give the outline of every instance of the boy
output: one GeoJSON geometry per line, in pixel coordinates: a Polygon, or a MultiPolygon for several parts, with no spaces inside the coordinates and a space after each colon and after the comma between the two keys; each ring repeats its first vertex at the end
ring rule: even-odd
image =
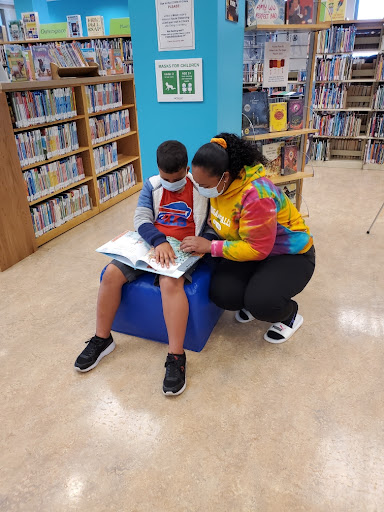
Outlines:
{"type": "MultiPolygon", "coordinates": [[[[197,236],[205,231],[209,207],[209,201],[200,195],[189,172],[187,151],[184,145],[177,141],[166,141],[157,148],[158,175],[146,180],[140,195],[134,218],[135,229],[146,242],[156,248],[156,260],[167,266],[175,261],[175,255],[171,245],[166,241],[166,236],[171,236],[181,241],[188,236],[197,236]]],[[[162,392],[166,395],[179,395],[184,391],[186,384],[186,357],[183,347],[189,312],[189,304],[184,289],[184,280],[191,281],[189,272],[182,277],[177,279],[166,276],[159,276],[164,316],[169,340],[169,352],[165,364],[166,370],[162,392]]],[[[94,368],[100,360],[114,350],[115,346],[110,330],[112,326],[113,320],[120,303],[122,286],[137,279],[143,272],[134,269],[116,260],[112,260],[105,271],[98,293],[96,332],[94,337],[87,341],[87,346],[78,357],[75,363],[76,370],[86,372],[94,368]]],[[[207,238],[211,237],[210,233],[205,233],[207,238]]]]}

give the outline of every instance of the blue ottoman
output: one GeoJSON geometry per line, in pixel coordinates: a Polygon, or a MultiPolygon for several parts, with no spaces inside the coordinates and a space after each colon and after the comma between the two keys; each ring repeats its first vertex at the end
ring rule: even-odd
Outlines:
{"type": "MultiPolygon", "coordinates": [[[[155,274],[146,273],[132,283],[123,286],[121,302],[112,326],[112,330],[122,333],[163,343],[168,343],[166,327],[163,315],[160,288],[153,285],[155,274]]],[[[193,274],[193,283],[184,285],[190,308],[184,348],[192,351],[199,352],[203,349],[212,331],[223,311],[214,304],[209,298],[209,288],[213,267],[202,261],[193,274]]],[[[101,280],[105,270],[101,273],[101,280]]]]}

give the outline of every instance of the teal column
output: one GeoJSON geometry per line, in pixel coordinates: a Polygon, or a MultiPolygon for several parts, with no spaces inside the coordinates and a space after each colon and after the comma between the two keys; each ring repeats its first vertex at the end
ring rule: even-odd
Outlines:
{"type": "Polygon", "coordinates": [[[197,148],[221,131],[226,131],[240,134],[241,130],[242,95],[242,69],[244,26],[245,0],[239,0],[239,23],[233,23],[225,19],[225,0],[194,0],[195,34],[195,50],[173,51],[158,52],[155,1],[129,0],[129,9],[131,24],[136,92],[141,152],[144,179],[157,173],[156,156],[156,148],[163,141],[169,139],[179,140],[187,146],[190,162],[197,148]],[[203,58],[203,80],[204,102],[157,103],[155,60],[180,59],[185,58],[203,58]]]}

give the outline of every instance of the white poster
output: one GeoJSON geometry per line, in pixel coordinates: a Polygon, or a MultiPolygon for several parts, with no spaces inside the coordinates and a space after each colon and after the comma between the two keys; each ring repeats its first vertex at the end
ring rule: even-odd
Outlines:
{"type": "Polygon", "coordinates": [[[203,101],[202,58],[196,58],[194,59],[155,60],[157,93],[158,102],[196,102],[203,101]]]}
{"type": "Polygon", "coordinates": [[[158,51],[170,51],[195,49],[194,7],[194,0],[156,0],[157,31],[158,33],[158,51]]]}
{"type": "Polygon", "coordinates": [[[289,59],[291,43],[275,42],[267,42],[265,45],[264,64],[263,81],[263,88],[276,87],[287,87],[288,82],[289,59]]]}

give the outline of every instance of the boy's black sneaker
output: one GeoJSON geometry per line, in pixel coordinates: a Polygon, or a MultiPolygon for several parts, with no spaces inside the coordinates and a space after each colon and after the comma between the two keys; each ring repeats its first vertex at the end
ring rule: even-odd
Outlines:
{"type": "Polygon", "coordinates": [[[181,394],[185,390],[186,384],[186,356],[184,352],[183,355],[168,354],[165,365],[166,369],[165,377],[163,383],[163,393],[166,395],[170,395],[175,396],[181,394]]]}
{"type": "Polygon", "coordinates": [[[74,365],[76,370],[80,372],[86,372],[92,369],[97,366],[101,359],[110,353],[115,349],[115,345],[111,333],[110,336],[106,339],[95,336],[89,340],[85,342],[87,346],[81,353],[78,357],[74,365]]]}

